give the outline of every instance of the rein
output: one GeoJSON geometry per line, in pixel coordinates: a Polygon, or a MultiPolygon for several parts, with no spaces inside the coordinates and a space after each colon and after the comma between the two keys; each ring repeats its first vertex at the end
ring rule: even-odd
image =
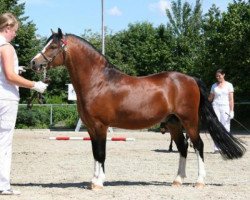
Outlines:
{"type": "MultiPolygon", "coordinates": [[[[40,53],[46,61],[46,63],[44,63],[44,70],[47,69],[49,64],[54,61],[55,57],[56,58],[62,51],[63,53],[67,51],[66,47],[67,45],[67,41],[65,39],[61,39],[60,44],[58,44],[58,50],[54,56],[53,57],[49,57],[45,55],[42,51],[40,53]]],[[[64,59],[65,61],[65,57],[64,55],[64,59]]]]}

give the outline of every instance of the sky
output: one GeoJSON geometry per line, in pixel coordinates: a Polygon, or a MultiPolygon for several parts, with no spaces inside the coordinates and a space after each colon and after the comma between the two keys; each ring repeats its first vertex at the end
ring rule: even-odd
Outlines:
{"type": "MultiPolygon", "coordinates": [[[[93,32],[101,33],[102,0],[19,0],[20,3],[25,1],[25,16],[29,16],[29,21],[33,21],[36,25],[37,30],[36,34],[47,37],[51,35],[51,28],[55,31],[60,27],[64,33],[70,33],[81,36],[85,30],[90,30],[93,32]]],[[[172,0],[103,0],[104,4],[104,23],[109,33],[113,33],[127,29],[129,23],[144,22],[146,21],[151,23],[156,27],[162,24],[167,24],[167,18],[165,13],[165,9],[170,7],[172,0]]],[[[214,3],[222,11],[226,11],[228,4],[233,2],[233,0],[202,0],[202,8],[204,14],[214,3]]],[[[185,0],[194,7],[195,5],[195,0],[185,0]]]]}

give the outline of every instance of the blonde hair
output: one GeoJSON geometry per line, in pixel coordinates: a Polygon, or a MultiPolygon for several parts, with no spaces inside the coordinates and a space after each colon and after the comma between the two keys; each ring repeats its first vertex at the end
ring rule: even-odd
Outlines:
{"type": "Polygon", "coordinates": [[[3,31],[4,28],[8,26],[13,27],[16,25],[20,26],[19,25],[19,23],[15,16],[11,13],[7,12],[8,13],[4,13],[0,15],[0,31],[3,31]]]}

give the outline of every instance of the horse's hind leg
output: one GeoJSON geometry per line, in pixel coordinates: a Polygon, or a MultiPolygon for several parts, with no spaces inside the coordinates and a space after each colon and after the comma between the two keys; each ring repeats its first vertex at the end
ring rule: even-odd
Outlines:
{"type": "Polygon", "coordinates": [[[197,156],[198,164],[198,178],[196,184],[196,186],[195,187],[199,188],[203,188],[205,185],[204,179],[206,175],[205,167],[204,162],[204,144],[199,135],[199,138],[195,141],[191,141],[193,142],[193,146],[195,150],[197,156]]]}
{"type": "Polygon", "coordinates": [[[170,139],[169,150],[167,151],[172,152],[173,150],[173,141],[172,136],[170,139]]]}
{"type": "Polygon", "coordinates": [[[203,188],[205,185],[204,179],[206,175],[205,167],[204,162],[204,144],[201,138],[200,137],[198,127],[198,122],[194,124],[190,121],[183,121],[183,126],[184,126],[191,141],[195,150],[197,156],[198,164],[198,178],[196,183],[196,187],[199,188],[203,188]]]}
{"type": "Polygon", "coordinates": [[[160,125],[160,132],[163,134],[165,134],[167,130],[166,129],[166,124],[165,120],[161,122],[160,125]]]}
{"type": "MultiPolygon", "coordinates": [[[[168,128],[167,123],[164,118],[164,122],[163,120],[160,124],[160,130],[162,134],[165,134],[167,130],[167,126],[168,128]]],[[[172,137],[170,137],[169,152],[172,152],[173,150],[173,141],[172,137]]]]}
{"type": "Polygon", "coordinates": [[[168,120],[167,125],[171,135],[171,137],[174,141],[175,142],[180,155],[179,161],[179,165],[177,175],[174,181],[173,182],[173,186],[178,186],[182,185],[183,180],[186,176],[186,163],[188,144],[184,136],[182,128],[182,124],[181,124],[179,119],[175,116],[173,116],[168,120]]]}

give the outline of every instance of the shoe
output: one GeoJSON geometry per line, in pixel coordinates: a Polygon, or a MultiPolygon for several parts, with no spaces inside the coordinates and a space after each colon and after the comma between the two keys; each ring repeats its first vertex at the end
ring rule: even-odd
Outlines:
{"type": "Polygon", "coordinates": [[[7,190],[0,191],[0,195],[19,195],[22,193],[20,191],[16,190],[9,189],[7,190]]]}

